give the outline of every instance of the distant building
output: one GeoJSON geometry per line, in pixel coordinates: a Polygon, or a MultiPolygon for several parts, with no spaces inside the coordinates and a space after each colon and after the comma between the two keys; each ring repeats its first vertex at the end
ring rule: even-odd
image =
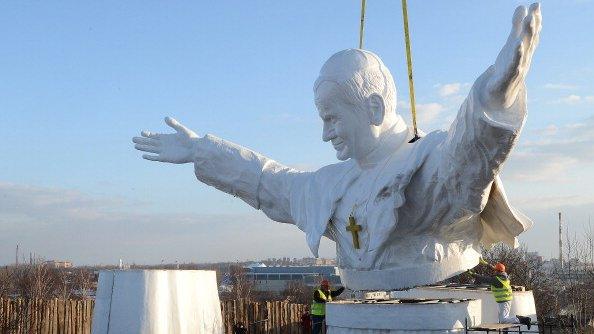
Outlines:
{"type": "Polygon", "coordinates": [[[315,265],[318,266],[336,266],[336,260],[332,258],[316,258],[315,261],[315,265]]]}
{"type": "Polygon", "coordinates": [[[308,257],[299,259],[295,258],[290,258],[287,257],[283,258],[269,258],[261,262],[268,266],[307,266],[326,265],[326,266],[330,265],[335,266],[336,264],[336,260],[332,258],[318,258],[308,257]]]}
{"type": "Polygon", "coordinates": [[[53,260],[49,261],[43,262],[47,265],[53,268],[60,269],[72,268],[73,266],[72,262],[68,261],[60,261],[53,260]]]}
{"type": "Polygon", "coordinates": [[[280,266],[278,267],[253,267],[247,268],[246,276],[253,281],[255,290],[273,292],[280,292],[286,289],[287,285],[291,282],[300,282],[313,287],[318,285],[321,279],[326,279],[330,281],[333,286],[342,286],[337,267],[333,266],[280,266]]]}

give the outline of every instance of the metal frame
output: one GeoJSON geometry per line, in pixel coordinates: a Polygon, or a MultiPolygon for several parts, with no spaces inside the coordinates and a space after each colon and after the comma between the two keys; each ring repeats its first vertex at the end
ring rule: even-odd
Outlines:
{"type": "Polygon", "coordinates": [[[572,314],[570,318],[571,322],[571,325],[559,325],[537,322],[538,330],[522,330],[520,324],[513,324],[509,328],[505,329],[492,330],[473,327],[468,327],[468,320],[466,317],[464,327],[465,333],[475,332],[498,333],[517,333],[521,334],[528,333],[540,333],[544,334],[548,333],[552,334],[554,329],[571,329],[571,334],[576,334],[575,318],[572,314]]]}

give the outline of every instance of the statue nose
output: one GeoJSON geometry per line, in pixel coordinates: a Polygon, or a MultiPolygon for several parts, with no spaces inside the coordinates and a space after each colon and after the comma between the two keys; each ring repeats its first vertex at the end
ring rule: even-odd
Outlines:
{"type": "Polygon", "coordinates": [[[325,142],[327,142],[331,140],[335,137],[333,128],[329,125],[325,123],[323,128],[322,139],[325,142]]]}

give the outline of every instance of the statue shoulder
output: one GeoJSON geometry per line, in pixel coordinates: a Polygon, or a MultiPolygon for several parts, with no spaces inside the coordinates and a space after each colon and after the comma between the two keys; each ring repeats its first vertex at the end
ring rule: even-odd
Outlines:
{"type": "Polygon", "coordinates": [[[340,177],[352,170],[356,169],[356,163],[353,159],[349,159],[349,160],[336,163],[324,166],[317,170],[318,171],[313,172],[317,177],[332,178],[336,177],[340,177]]]}

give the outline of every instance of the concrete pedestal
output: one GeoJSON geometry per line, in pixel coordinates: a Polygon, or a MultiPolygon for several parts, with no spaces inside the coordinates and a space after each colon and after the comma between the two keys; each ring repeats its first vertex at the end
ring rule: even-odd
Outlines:
{"type": "Polygon", "coordinates": [[[481,302],[476,300],[428,300],[426,301],[408,301],[404,303],[396,301],[390,301],[374,303],[364,303],[357,301],[340,301],[327,304],[327,313],[326,318],[328,334],[367,334],[434,333],[451,333],[464,331],[464,320],[469,318],[469,325],[481,323],[481,302]]]}
{"type": "Polygon", "coordinates": [[[191,333],[223,334],[222,320],[216,280],[216,275],[214,271],[181,270],[133,270],[129,271],[100,271],[99,280],[93,319],[92,334],[119,334],[148,333],[152,334],[191,333]]]}
{"type": "MultiPolygon", "coordinates": [[[[482,312],[481,317],[483,323],[498,323],[498,306],[494,299],[490,290],[474,286],[459,286],[457,287],[423,287],[402,291],[395,291],[391,293],[391,298],[448,298],[471,299],[480,300],[482,312]]],[[[510,315],[514,316],[519,315],[531,317],[533,321],[537,321],[536,314],[535,304],[532,291],[514,291],[512,305],[510,315]]]]}
{"type": "MultiPolygon", "coordinates": [[[[464,324],[467,319],[469,327],[485,323],[497,323],[498,310],[490,291],[485,289],[462,287],[455,288],[441,287],[424,287],[403,291],[395,291],[390,293],[392,300],[371,303],[354,300],[350,300],[328,303],[326,307],[326,321],[329,334],[372,334],[449,333],[464,332],[464,324]]],[[[524,315],[536,319],[534,300],[531,291],[519,291],[514,293],[514,301],[512,305],[512,314],[524,315]]]]}

